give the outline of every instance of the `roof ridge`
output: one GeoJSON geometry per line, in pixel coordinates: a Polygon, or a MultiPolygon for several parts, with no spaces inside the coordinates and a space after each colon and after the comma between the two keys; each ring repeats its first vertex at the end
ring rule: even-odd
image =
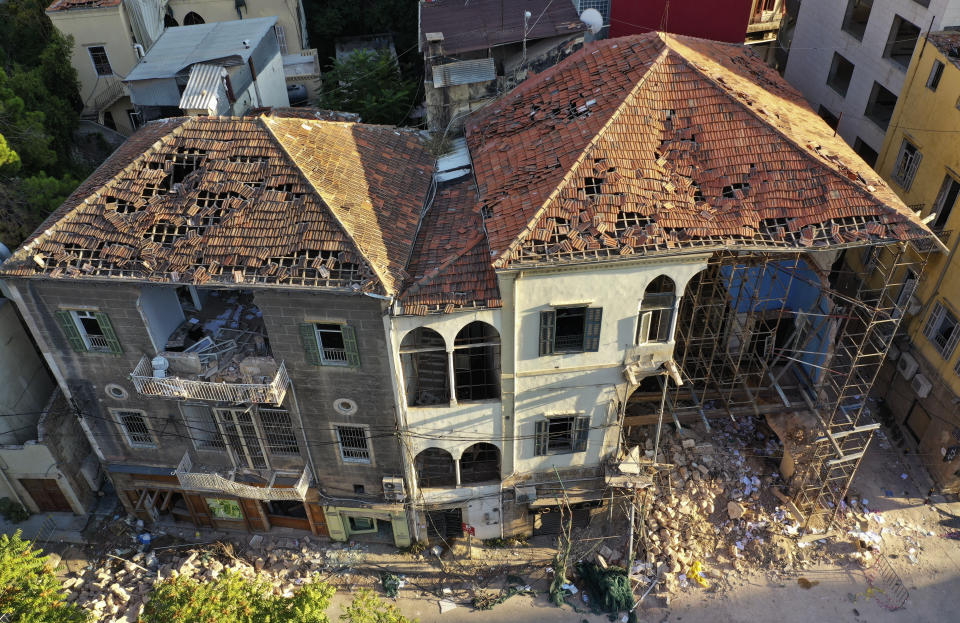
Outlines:
{"type": "MultiPolygon", "coordinates": [[[[819,159],[815,158],[810,152],[815,151],[819,156],[821,152],[814,147],[807,149],[794,138],[788,135],[779,125],[769,118],[764,118],[761,113],[741,100],[734,89],[724,83],[717,80],[685,55],[683,51],[675,49],[669,41],[665,40],[665,46],[674,52],[684,65],[715,87],[728,95],[730,101],[734,102],[764,126],[771,129],[805,158],[815,163],[825,165],[828,170],[844,184],[877,203],[880,208],[888,210],[898,215],[905,217],[916,225],[920,225],[919,219],[912,212],[907,214],[888,205],[886,201],[876,196],[867,186],[866,179],[855,171],[850,170],[865,182],[861,185],[857,183],[840,169],[840,165],[847,167],[837,160],[821,155],[819,159]]],[[[699,53],[676,39],[674,45],[678,44],[695,53],[699,53]]],[[[720,42],[709,41],[710,44],[737,45],[720,42]]],[[[833,153],[834,157],[839,158],[839,154],[833,153]]]]}
{"type": "Polygon", "coordinates": [[[422,287],[429,284],[439,275],[457,261],[461,259],[486,239],[486,232],[482,230],[476,233],[461,249],[450,254],[438,265],[427,272],[422,278],[415,281],[409,286],[403,289],[401,295],[412,294],[417,292],[422,287]]]}
{"type": "Polygon", "coordinates": [[[666,59],[671,48],[664,42],[663,47],[639,80],[634,85],[603,125],[593,135],[581,151],[578,157],[569,167],[561,180],[544,200],[523,229],[514,236],[511,242],[494,260],[492,264],[496,268],[502,268],[505,264],[509,255],[524,242],[527,236],[536,226],[547,207],[566,186],[573,175],[593,148],[600,140],[615,121],[619,119],[628,104],[636,95],[641,88],[646,85],[647,79],[653,70],[661,65],[666,59]]]}
{"type": "MultiPolygon", "coordinates": [[[[354,234],[346,225],[333,208],[329,205],[322,192],[306,174],[296,160],[287,149],[283,142],[276,135],[270,124],[265,122],[274,119],[265,115],[261,115],[255,120],[260,122],[275,143],[307,185],[314,190],[322,205],[343,232],[354,248],[358,256],[362,258],[376,275],[381,285],[385,291],[389,291],[383,272],[387,272],[370,259],[357,241],[354,234]]],[[[294,118],[284,118],[308,123],[311,120],[294,118]]],[[[316,122],[324,123],[317,119],[316,122]]]]}

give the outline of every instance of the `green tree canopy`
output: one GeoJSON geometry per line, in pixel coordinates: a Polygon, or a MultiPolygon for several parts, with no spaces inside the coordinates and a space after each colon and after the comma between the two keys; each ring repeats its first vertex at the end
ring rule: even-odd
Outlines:
{"type": "Polygon", "coordinates": [[[319,98],[321,107],[360,114],[362,121],[368,123],[398,125],[406,119],[414,103],[413,98],[418,90],[415,82],[402,78],[395,58],[389,51],[383,50],[377,52],[361,49],[354,51],[344,59],[335,61],[333,68],[324,75],[323,90],[319,98]]]}
{"type": "Polygon", "coordinates": [[[47,559],[40,550],[33,548],[31,543],[22,539],[19,530],[11,536],[6,534],[0,535],[0,614],[20,623],[82,623],[89,620],[87,611],[65,601],[66,592],[54,574],[45,563],[47,559]]]}

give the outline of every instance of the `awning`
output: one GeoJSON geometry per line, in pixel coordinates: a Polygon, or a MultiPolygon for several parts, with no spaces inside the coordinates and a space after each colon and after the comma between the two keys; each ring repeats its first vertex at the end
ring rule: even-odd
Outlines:
{"type": "Polygon", "coordinates": [[[227,104],[227,98],[223,79],[226,75],[226,70],[218,65],[198,63],[191,67],[188,81],[181,98],[179,105],[180,110],[198,110],[207,111],[214,115],[226,111],[220,109],[220,103],[227,104]]]}

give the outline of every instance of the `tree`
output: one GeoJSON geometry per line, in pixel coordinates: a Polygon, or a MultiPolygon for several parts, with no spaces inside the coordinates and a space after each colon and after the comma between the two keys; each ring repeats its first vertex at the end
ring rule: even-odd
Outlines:
{"type": "Polygon", "coordinates": [[[65,601],[66,592],[54,574],[46,564],[47,557],[39,550],[33,548],[32,543],[23,540],[19,530],[12,535],[0,535],[0,614],[20,623],[81,623],[89,620],[88,613],[82,609],[65,601]]]}
{"type": "Polygon", "coordinates": [[[376,596],[372,590],[364,588],[357,591],[352,601],[344,610],[340,617],[341,621],[348,623],[417,623],[416,619],[411,620],[399,613],[395,606],[386,603],[376,596]]]}
{"type": "Polygon", "coordinates": [[[405,120],[412,108],[417,83],[402,78],[395,57],[387,50],[374,51],[359,49],[354,51],[344,59],[335,61],[332,69],[324,75],[323,92],[319,97],[321,107],[337,110],[358,113],[364,122],[397,125],[405,120]]]}
{"type": "Polygon", "coordinates": [[[10,174],[14,173],[20,169],[21,163],[19,156],[14,149],[10,147],[4,136],[0,133],[0,175],[5,174],[10,174]]]}

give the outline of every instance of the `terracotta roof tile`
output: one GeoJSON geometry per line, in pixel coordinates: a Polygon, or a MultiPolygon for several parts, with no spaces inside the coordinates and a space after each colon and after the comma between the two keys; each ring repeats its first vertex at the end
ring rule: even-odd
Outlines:
{"type": "Polygon", "coordinates": [[[812,112],[799,95],[744,46],[653,33],[592,43],[548,71],[534,77],[468,120],[468,137],[495,266],[502,267],[513,261],[534,262],[625,253],[624,245],[639,253],[669,252],[679,247],[768,246],[784,248],[866,240],[868,221],[903,223],[903,229],[883,232],[893,239],[929,236],[929,232],[884,183],[812,112]],[[797,233],[809,224],[819,226],[802,236],[797,233]]]}
{"type": "Polygon", "coordinates": [[[942,53],[952,62],[955,67],[960,68],[960,31],[952,30],[947,31],[941,31],[927,34],[927,39],[942,53]]]}

